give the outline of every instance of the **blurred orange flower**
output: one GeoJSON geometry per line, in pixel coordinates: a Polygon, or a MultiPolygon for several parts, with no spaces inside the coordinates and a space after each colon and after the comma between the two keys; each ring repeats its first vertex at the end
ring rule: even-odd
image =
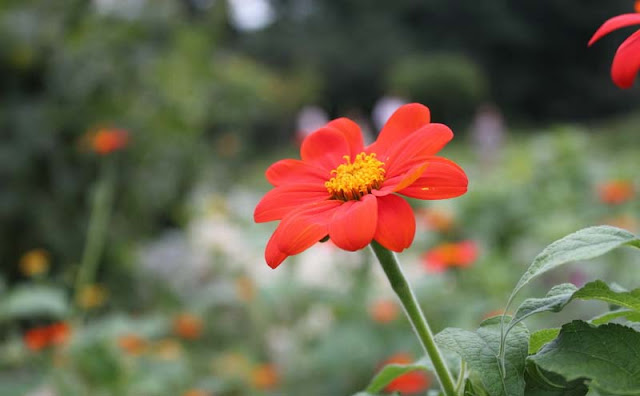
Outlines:
{"type": "Polygon", "coordinates": [[[181,357],[183,352],[182,345],[176,340],[171,338],[167,338],[159,341],[153,346],[153,354],[159,358],[163,360],[175,360],[181,357]]]}
{"type": "Polygon", "coordinates": [[[187,313],[183,313],[176,316],[173,321],[173,329],[174,333],[183,338],[191,340],[199,338],[201,336],[203,327],[203,323],[202,319],[192,314],[187,313]]]}
{"type": "Polygon", "coordinates": [[[387,323],[391,322],[397,318],[399,310],[397,305],[394,301],[390,300],[378,300],[373,303],[370,307],[369,311],[371,316],[373,320],[379,323],[387,323]]]}
{"type": "Polygon", "coordinates": [[[279,375],[276,368],[273,364],[261,364],[254,368],[251,375],[252,383],[254,387],[260,390],[265,390],[274,389],[278,385],[279,381],[279,375]]]}
{"type": "Polygon", "coordinates": [[[418,211],[418,215],[424,222],[429,229],[444,233],[450,231],[454,224],[454,219],[453,214],[449,212],[441,209],[431,208],[423,208],[418,211]]]}
{"type": "Polygon", "coordinates": [[[634,10],[636,13],[640,13],[640,0],[636,0],[634,4],[634,10]]]}
{"type": "Polygon", "coordinates": [[[71,330],[69,325],[64,322],[57,322],[49,325],[35,328],[28,330],[24,335],[24,341],[27,347],[33,351],[37,351],[52,345],[61,345],[66,343],[70,336],[71,330]]]}
{"type": "Polygon", "coordinates": [[[129,139],[129,135],[127,131],[122,129],[108,128],[103,128],[92,134],[89,137],[90,146],[93,151],[101,155],[106,155],[124,148],[128,143],[129,139]]]}
{"type": "Polygon", "coordinates": [[[456,267],[465,268],[470,266],[476,259],[478,255],[478,248],[476,242],[469,240],[452,243],[444,243],[428,251],[422,256],[422,260],[427,270],[431,272],[441,272],[451,267],[456,267]]]}
{"type": "Polygon", "coordinates": [[[182,396],[212,396],[212,394],[203,390],[199,389],[189,389],[182,394],[182,396]]]}
{"type": "Polygon", "coordinates": [[[142,354],[146,350],[147,346],[147,341],[135,334],[131,333],[120,336],[117,341],[119,347],[127,353],[136,356],[142,354]]]}
{"type": "Polygon", "coordinates": [[[600,201],[606,204],[617,205],[625,202],[634,197],[634,187],[630,180],[611,180],[597,186],[597,190],[600,201]]]}
{"type": "Polygon", "coordinates": [[[19,264],[19,268],[22,274],[29,277],[39,275],[44,273],[48,271],[50,264],[50,258],[49,254],[46,250],[42,249],[34,249],[26,252],[21,258],[19,264]]]}
{"type": "MultiPolygon", "coordinates": [[[[421,370],[415,370],[401,376],[392,381],[384,390],[388,392],[399,392],[403,394],[415,394],[424,392],[430,385],[430,378],[427,373],[421,370]]],[[[396,353],[383,363],[384,365],[391,364],[409,364],[413,362],[412,356],[406,353],[396,353]]]]}

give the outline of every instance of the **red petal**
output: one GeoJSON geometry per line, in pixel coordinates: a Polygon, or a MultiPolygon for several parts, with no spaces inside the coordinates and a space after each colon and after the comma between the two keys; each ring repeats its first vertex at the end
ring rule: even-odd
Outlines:
{"type": "Polygon", "coordinates": [[[414,239],[416,224],[413,210],[406,200],[396,195],[388,195],[383,197],[378,197],[378,221],[374,239],[385,247],[393,251],[399,252],[410,246],[414,239]]]}
{"type": "Polygon", "coordinates": [[[606,35],[615,30],[625,27],[637,24],[640,24],[640,14],[636,13],[627,13],[611,18],[604,23],[594,34],[587,45],[591,46],[595,42],[605,35],[606,35]]]}
{"type": "Polygon", "coordinates": [[[297,254],[307,249],[329,234],[328,226],[337,208],[341,207],[341,202],[336,200],[330,200],[321,202],[310,204],[295,211],[283,219],[278,228],[279,235],[277,241],[277,247],[283,253],[290,256],[297,254]]]}
{"type": "Polygon", "coordinates": [[[348,154],[353,158],[364,150],[364,146],[362,134],[360,128],[356,123],[349,119],[343,117],[330,122],[325,126],[328,128],[333,128],[338,130],[343,133],[344,136],[348,142],[350,147],[350,151],[348,154]]]}
{"type": "Polygon", "coordinates": [[[277,267],[289,256],[282,252],[278,247],[278,240],[280,236],[279,228],[277,228],[269,240],[266,247],[265,252],[265,259],[267,263],[270,267],[275,269],[277,267]]]}
{"type": "Polygon", "coordinates": [[[267,193],[257,205],[254,212],[254,222],[264,222],[277,220],[281,219],[288,214],[302,205],[308,204],[314,202],[320,202],[329,199],[329,195],[326,189],[323,185],[311,184],[298,184],[294,185],[286,185],[274,188],[267,193]]]}
{"type": "Polygon", "coordinates": [[[377,199],[374,195],[367,194],[359,201],[348,201],[342,204],[335,212],[329,226],[329,234],[332,242],[342,249],[350,251],[355,251],[363,248],[371,242],[375,233],[377,221],[377,199]]]}
{"type": "Polygon", "coordinates": [[[633,84],[635,77],[640,69],[640,29],[626,39],[619,47],[614,57],[611,72],[612,79],[617,86],[621,88],[630,88],[633,84]]]}
{"type": "Polygon", "coordinates": [[[375,152],[381,156],[396,142],[401,140],[430,122],[430,111],[426,106],[416,103],[411,103],[402,106],[396,110],[383,127],[376,141],[366,149],[369,152],[375,152]]]}
{"type": "Polygon", "coordinates": [[[424,156],[433,156],[445,146],[453,137],[453,133],[450,128],[443,124],[432,123],[425,126],[394,145],[387,153],[386,159],[378,158],[385,163],[386,177],[391,178],[408,170],[416,165],[416,161],[424,163],[424,156]]]}
{"type": "Polygon", "coordinates": [[[286,184],[315,184],[322,185],[330,178],[330,174],[323,169],[314,166],[303,161],[292,159],[284,159],[272,164],[267,170],[265,174],[268,181],[274,186],[278,186],[286,184]]]}
{"type": "Polygon", "coordinates": [[[429,164],[424,158],[422,163],[419,163],[407,172],[389,179],[385,179],[382,186],[379,190],[374,190],[372,193],[377,196],[385,196],[394,192],[396,192],[406,188],[413,184],[424,172],[429,164]]]}
{"type": "Polygon", "coordinates": [[[431,200],[451,198],[459,196],[463,194],[467,191],[468,180],[464,170],[452,161],[441,157],[432,157],[427,161],[428,165],[421,177],[408,187],[399,191],[400,194],[414,198],[431,200]]]}
{"type": "Polygon", "coordinates": [[[333,170],[340,164],[344,162],[344,156],[351,152],[349,144],[343,132],[337,129],[324,127],[306,137],[301,146],[301,157],[303,161],[307,161],[316,166],[329,171],[333,170]]]}

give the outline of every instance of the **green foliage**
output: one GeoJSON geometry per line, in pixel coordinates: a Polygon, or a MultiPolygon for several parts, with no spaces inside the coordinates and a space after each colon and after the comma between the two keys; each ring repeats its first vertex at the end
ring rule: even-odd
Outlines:
{"type": "Polygon", "coordinates": [[[385,387],[395,379],[403,375],[416,370],[434,371],[434,368],[429,358],[425,356],[421,359],[415,362],[408,364],[388,364],[374,377],[366,388],[366,392],[374,393],[383,391],[385,387]]]}
{"type": "Polygon", "coordinates": [[[528,358],[545,370],[560,374],[568,381],[579,379],[589,380],[591,386],[609,393],[624,395],[640,394],[640,361],[638,357],[640,353],[640,334],[629,327],[616,324],[608,324],[596,327],[582,321],[574,321],[563,326],[557,338],[542,348],[537,354],[528,358]]]}
{"type": "Polygon", "coordinates": [[[0,322],[8,320],[23,319],[38,317],[43,317],[57,319],[63,318],[70,313],[70,308],[68,299],[64,292],[57,287],[41,285],[21,285],[4,294],[0,298],[0,322]]]}
{"type": "Polygon", "coordinates": [[[459,54],[434,54],[427,56],[408,57],[399,60],[390,70],[388,80],[388,91],[421,103],[427,103],[433,115],[437,117],[437,121],[456,126],[464,126],[487,95],[487,80],[479,66],[466,56],[459,54]]]}
{"type": "Polygon", "coordinates": [[[550,328],[548,329],[543,329],[532,333],[529,340],[529,354],[534,354],[544,345],[557,337],[558,333],[560,332],[560,328],[550,328]]]}
{"type": "Polygon", "coordinates": [[[494,317],[483,322],[478,330],[474,332],[452,328],[446,329],[436,335],[436,341],[442,347],[455,352],[468,364],[471,375],[478,378],[489,395],[494,396],[499,395],[512,396],[523,395],[525,385],[523,377],[528,347],[529,332],[523,324],[516,325],[507,338],[505,353],[505,370],[504,374],[498,356],[501,338],[501,322],[499,317],[494,317]]]}

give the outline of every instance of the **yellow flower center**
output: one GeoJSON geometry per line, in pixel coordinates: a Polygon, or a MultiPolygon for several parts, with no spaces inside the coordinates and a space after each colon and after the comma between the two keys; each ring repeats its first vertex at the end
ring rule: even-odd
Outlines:
{"type": "Polygon", "coordinates": [[[385,169],[383,168],[384,163],[378,160],[375,153],[369,154],[362,152],[356,156],[352,163],[350,156],[344,156],[346,162],[340,165],[335,169],[331,171],[333,177],[324,184],[332,198],[345,201],[350,200],[358,200],[363,196],[380,187],[384,179],[385,169]]]}

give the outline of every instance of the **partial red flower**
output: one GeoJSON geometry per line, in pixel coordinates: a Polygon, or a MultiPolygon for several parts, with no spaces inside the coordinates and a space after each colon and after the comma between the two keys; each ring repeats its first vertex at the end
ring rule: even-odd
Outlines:
{"type": "Polygon", "coordinates": [[[374,302],[369,308],[369,312],[373,320],[379,323],[387,323],[391,322],[397,318],[399,313],[399,309],[397,304],[393,300],[383,299],[374,302]]]}
{"type": "MultiPolygon", "coordinates": [[[[618,48],[614,57],[611,70],[612,81],[619,87],[625,89],[629,88],[633,85],[635,77],[640,68],[640,29],[626,39],[618,48]]],[[[632,25],[640,24],[640,13],[629,13],[613,17],[606,21],[593,35],[588,44],[590,46],[602,37],[610,33],[615,30],[632,25]]]]}
{"type": "Polygon", "coordinates": [[[69,339],[71,331],[70,326],[64,322],[57,322],[49,325],[35,328],[28,330],[24,335],[24,341],[26,346],[33,351],[37,351],[53,345],[62,345],[69,339]]]}
{"type": "Polygon", "coordinates": [[[399,195],[427,200],[453,198],[467,192],[467,177],[464,171],[452,161],[434,155],[452,139],[453,133],[447,126],[430,122],[430,113],[427,107],[415,103],[402,106],[395,112],[383,128],[375,142],[365,148],[360,128],[348,118],[338,118],[305,138],[300,148],[301,160],[287,159],[276,162],[267,169],[266,178],[275,187],[264,196],[255,209],[254,218],[255,222],[281,221],[268,243],[265,254],[266,262],[274,269],[289,256],[299,254],[327,236],[337,247],[350,251],[362,249],[374,240],[390,250],[399,252],[410,246],[414,238],[416,222],[411,206],[399,195]]]}
{"type": "Polygon", "coordinates": [[[200,337],[202,333],[203,326],[203,322],[201,318],[189,313],[182,313],[175,317],[173,321],[173,329],[174,333],[183,338],[192,340],[200,337]]]}
{"type": "Polygon", "coordinates": [[[621,204],[633,198],[634,194],[634,187],[632,182],[628,180],[611,180],[597,186],[598,197],[602,203],[613,205],[621,204]]]}
{"type": "MultiPolygon", "coordinates": [[[[398,377],[388,384],[384,391],[389,392],[399,392],[402,394],[412,394],[421,393],[430,387],[430,378],[425,371],[415,370],[398,377]]],[[[384,362],[385,365],[390,364],[409,364],[413,362],[412,358],[409,354],[403,353],[397,353],[384,362]]]]}
{"type": "Polygon", "coordinates": [[[123,148],[128,144],[129,139],[129,135],[126,130],[120,129],[105,128],[97,131],[90,138],[90,144],[92,149],[97,153],[101,155],[106,155],[123,148]]]}
{"type": "Polygon", "coordinates": [[[451,267],[457,267],[464,268],[468,267],[476,260],[478,253],[478,249],[477,244],[473,241],[467,240],[453,243],[444,243],[428,251],[422,256],[422,260],[426,268],[431,272],[442,272],[451,267]]]}

